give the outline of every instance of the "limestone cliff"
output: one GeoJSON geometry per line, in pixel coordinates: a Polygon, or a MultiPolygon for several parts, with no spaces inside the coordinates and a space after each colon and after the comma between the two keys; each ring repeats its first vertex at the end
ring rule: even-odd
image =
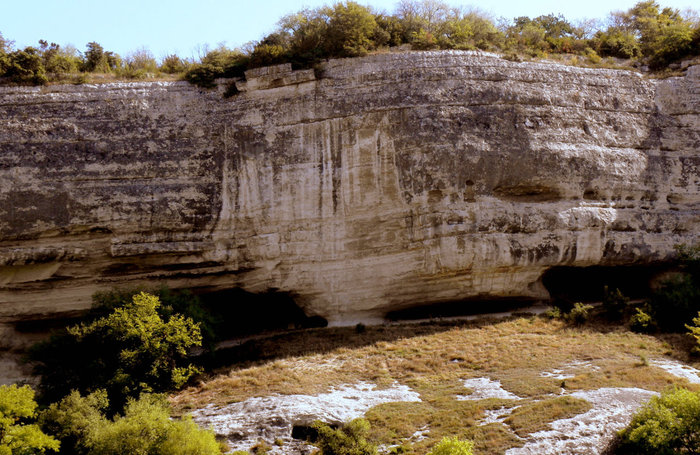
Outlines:
{"type": "Polygon", "coordinates": [[[308,315],[321,315],[333,323],[380,317],[390,310],[425,302],[447,301],[477,296],[547,296],[539,278],[551,266],[646,264],[669,258],[674,244],[697,242],[700,220],[700,67],[692,67],[685,77],[650,81],[632,72],[569,67],[551,63],[515,63],[496,56],[463,52],[392,53],[326,63],[322,70],[295,72],[284,66],[251,71],[230,98],[180,82],[152,82],[0,89],[0,319],[11,320],[86,309],[95,290],[144,282],[211,291],[241,286],[253,292],[273,288],[293,292],[308,315]]]}

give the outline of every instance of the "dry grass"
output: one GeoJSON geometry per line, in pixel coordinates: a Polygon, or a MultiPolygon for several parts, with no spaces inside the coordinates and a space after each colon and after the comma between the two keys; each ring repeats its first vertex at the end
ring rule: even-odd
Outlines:
{"type": "Polygon", "coordinates": [[[547,429],[547,424],[553,421],[561,419],[569,418],[587,411],[591,408],[591,404],[587,401],[582,399],[569,396],[561,396],[528,403],[518,408],[511,413],[509,417],[505,419],[505,423],[520,437],[525,437],[529,434],[547,429]]]}
{"type": "MultiPolygon", "coordinates": [[[[586,411],[586,403],[568,397],[550,398],[564,387],[568,390],[588,390],[603,387],[639,387],[660,392],[674,384],[688,386],[687,382],[648,365],[642,360],[679,352],[672,346],[686,342],[684,337],[665,339],[628,332],[624,328],[595,323],[575,329],[560,321],[534,317],[523,317],[500,322],[456,323],[370,327],[363,333],[355,333],[353,329],[309,330],[258,342],[273,359],[221,370],[199,384],[171,397],[173,405],[181,412],[202,407],[211,403],[222,404],[270,394],[315,394],[337,385],[366,381],[385,386],[396,382],[410,386],[421,395],[422,403],[386,403],[372,409],[366,414],[372,425],[372,440],[379,444],[400,444],[410,453],[423,454],[444,436],[457,436],[474,440],[478,454],[502,453],[506,448],[521,445],[520,437],[545,428],[548,422],[586,411]],[[485,410],[513,404],[507,400],[458,401],[455,396],[468,393],[461,380],[474,377],[488,377],[501,381],[505,389],[525,399],[523,408],[509,417],[506,424],[477,425],[485,410]],[[586,361],[598,369],[577,369],[575,377],[564,380],[540,376],[542,372],[563,366],[574,361],[586,361]],[[426,440],[418,441],[411,437],[421,429],[429,429],[426,440]],[[306,353],[295,355],[300,349],[306,353]]],[[[249,346],[246,351],[257,351],[249,346]]]]}

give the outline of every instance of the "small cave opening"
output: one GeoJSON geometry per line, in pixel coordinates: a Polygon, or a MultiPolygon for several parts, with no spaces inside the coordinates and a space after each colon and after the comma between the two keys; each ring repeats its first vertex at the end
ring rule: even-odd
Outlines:
{"type": "Polygon", "coordinates": [[[292,294],[273,289],[260,293],[251,293],[239,288],[233,289],[200,294],[198,296],[204,308],[216,317],[217,332],[220,338],[235,338],[263,332],[327,326],[327,322],[324,318],[317,316],[308,317],[296,302],[292,294]]]}
{"type": "Polygon", "coordinates": [[[317,429],[311,425],[295,424],[292,428],[291,437],[294,439],[309,442],[313,442],[318,440],[319,433],[317,429]]]}
{"type": "Polygon", "coordinates": [[[391,321],[415,320],[439,318],[462,317],[482,315],[521,310],[535,303],[535,300],[528,298],[519,298],[515,297],[509,298],[478,297],[470,299],[422,304],[398,310],[392,311],[386,314],[385,318],[391,321]]]}
{"type": "Polygon", "coordinates": [[[563,266],[550,268],[542,275],[542,283],[548,291],[553,302],[570,303],[579,302],[597,302],[603,299],[606,285],[610,290],[618,289],[626,296],[632,299],[642,299],[650,296],[655,281],[666,272],[673,268],[667,264],[658,264],[656,265],[609,266],[599,266],[579,267],[563,266]]]}

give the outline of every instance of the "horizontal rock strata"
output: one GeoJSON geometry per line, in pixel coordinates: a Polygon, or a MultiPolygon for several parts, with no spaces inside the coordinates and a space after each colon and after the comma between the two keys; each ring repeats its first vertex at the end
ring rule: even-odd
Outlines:
{"type": "Polygon", "coordinates": [[[546,297],[540,276],[550,267],[643,264],[669,259],[675,244],[697,242],[700,225],[700,67],[691,67],[685,77],[650,81],[632,72],[570,67],[552,63],[516,63],[492,55],[463,52],[392,53],[328,62],[321,69],[296,73],[284,66],[252,71],[231,98],[181,82],[149,82],[31,88],[0,88],[0,318],[9,321],[87,309],[94,291],[146,283],[213,291],[240,286],[253,292],[274,288],[293,293],[308,315],[319,315],[334,323],[352,323],[420,303],[483,297],[546,297]]]}

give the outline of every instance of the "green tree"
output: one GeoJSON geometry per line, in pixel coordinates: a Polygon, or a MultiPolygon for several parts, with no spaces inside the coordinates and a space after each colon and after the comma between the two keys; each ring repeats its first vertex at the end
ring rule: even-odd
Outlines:
{"type": "Polygon", "coordinates": [[[664,393],[659,397],[653,397],[633,418],[629,426],[621,432],[621,443],[617,453],[627,453],[655,455],[691,454],[700,452],[700,393],[678,388],[664,393]]]}
{"type": "Polygon", "coordinates": [[[348,1],[344,3],[336,3],[330,11],[325,42],[326,51],[328,56],[351,57],[364,55],[376,47],[372,39],[376,32],[378,27],[373,13],[366,7],[352,1],[348,1]]]}
{"type": "Polygon", "coordinates": [[[156,296],[142,292],[132,297],[132,301],[126,305],[116,308],[108,314],[93,321],[69,327],[64,334],[38,346],[32,355],[39,363],[35,371],[41,375],[41,386],[46,399],[54,401],[74,389],[86,393],[103,386],[107,391],[113,410],[121,409],[129,397],[135,397],[144,392],[163,392],[182,387],[199,370],[188,362],[188,348],[200,346],[202,338],[198,324],[179,314],[173,314],[164,319],[159,312],[162,303],[156,296]]]}
{"type": "Polygon", "coordinates": [[[181,73],[187,70],[188,66],[188,62],[185,61],[175,54],[170,54],[163,59],[159,68],[163,73],[172,74],[181,73]]]}
{"type": "Polygon", "coordinates": [[[89,42],[86,46],[86,50],[84,54],[84,60],[82,70],[88,72],[92,72],[105,69],[106,63],[106,58],[104,54],[104,50],[102,46],[96,42],[89,42]]]}
{"type": "Polygon", "coordinates": [[[0,385],[0,455],[24,455],[43,454],[47,451],[54,451],[59,449],[60,443],[54,438],[43,433],[37,424],[31,423],[36,417],[37,404],[34,400],[34,391],[28,386],[0,385]]]}
{"type": "Polygon", "coordinates": [[[43,65],[40,51],[32,47],[28,47],[23,50],[17,50],[6,55],[4,59],[4,76],[8,78],[11,82],[22,84],[29,84],[40,85],[48,82],[45,69],[43,65]]]}
{"type": "Polygon", "coordinates": [[[42,62],[46,72],[54,78],[66,73],[70,73],[76,71],[78,68],[79,60],[73,55],[65,50],[55,43],[50,44],[44,40],[39,40],[42,62]]]}
{"type": "Polygon", "coordinates": [[[327,34],[328,24],[329,19],[328,14],[330,9],[326,7],[318,9],[306,9],[290,15],[283,17],[278,24],[278,33],[289,36],[289,58],[290,62],[299,66],[308,66],[328,56],[325,54],[326,48],[324,45],[327,34]]]}
{"type": "Polygon", "coordinates": [[[693,44],[695,29],[693,23],[683,17],[679,10],[672,8],[663,8],[654,0],[647,0],[639,2],[626,12],[613,13],[612,19],[613,23],[606,33],[625,37],[623,32],[632,33],[636,37],[639,47],[639,51],[652,68],[660,68],[678,59],[700,52],[693,44]]]}
{"type": "Polygon", "coordinates": [[[123,414],[110,419],[105,416],[104,411],[108,406],[106,395],[102,390],[84,397],[75,391],[59,402],[51,405],[41,416],[42,425],[48,431],[53,431],[61,440],[64,452],[79,455],[118,455],[122,454],[145,455],[217,455],[221,453],[220,447],[211,431],[202,430],[188,417],[181,419],[172,419],[167,401],[162,396],[145,394],[138,399],[129,399],[123,414]]]}
{"type": "Polygon", "coordinates": [[[121,65],[121,58],[116,54],[109,51],[104,51],[103,47],[96,42],[91,42],[86,45],[86,50],[84,54],[84,59],[82,65],[81,70],[87,72],[100,72],[107,73],[120,67],[121,65]]]}
{"type": "Polygon", "coordinates": [[[641,51],[638,40],[634,33],[618,27],[610,27],[606,30],[597,32],[592,40],[593,45],[598,53],[602,56],[609,56],[628,59],[637,58],[641,56],[641,51]]]}

